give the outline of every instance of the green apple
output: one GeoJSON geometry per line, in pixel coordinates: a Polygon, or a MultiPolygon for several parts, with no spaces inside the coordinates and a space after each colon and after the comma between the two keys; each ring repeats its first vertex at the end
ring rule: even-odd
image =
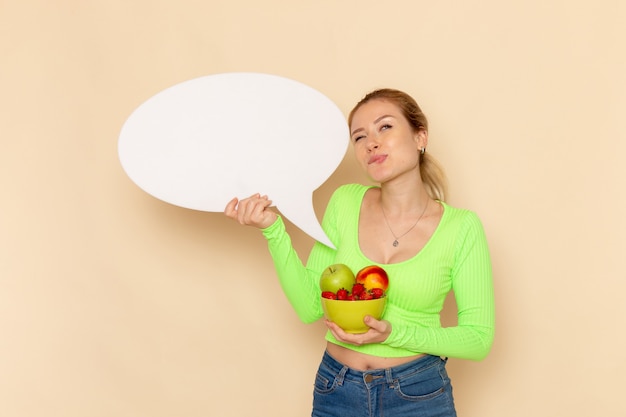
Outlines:
{"type": "Polygon", "coordinates": [[[333,264],[324,269],[320,278],[320,287],[322,292],[329,291],[334,293],[343,288],[349,290],[350,292],[355,282],[355,276],[350,267],[344,264],[333,264]]]}

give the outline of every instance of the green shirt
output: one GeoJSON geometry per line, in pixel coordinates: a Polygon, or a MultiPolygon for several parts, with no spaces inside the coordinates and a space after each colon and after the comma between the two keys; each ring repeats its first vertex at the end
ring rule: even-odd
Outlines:
{"type": "Polygon", "coordinates": [[[361,252],[358,242],[358,225],[360,209],[364,194],[371,187],[355,184],[340,186],[330,199],[321,226],[337,249],[332,249],[316,241],[305,266],[294,250],[281,218],[263,231],[283,290],[300,319],[307,324],[323,317],[319,280],[323,269],[332,264],[341,263],[348,265],[355,272],[368,265],[378,264],[388,272],[390,282],[387,294],[387,304],[383,318],[392,324],[392,332],[385,342],[358,346],[340,343],[328,331],[326,340],[356,351],[380,357],[401,357],[424,353],[441,356],[481,360],[487,355],[493,341],[495,316],[491,263],[485,234],[479,218],[471,211],[451,207],[442,202],[444,210],[439,225],[425,246],[412,259],[392,264],[380,264],[369,259],[361,252]],[[458,322],[456,326],[443,328],[440,322],[440,315],[446,296],[452,289],[458,309],[458,322]]]}

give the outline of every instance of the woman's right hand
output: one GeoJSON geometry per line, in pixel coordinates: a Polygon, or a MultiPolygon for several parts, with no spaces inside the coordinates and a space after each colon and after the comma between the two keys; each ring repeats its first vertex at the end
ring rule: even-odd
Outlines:
{"type": "Polygon", "coordinates": [[[268,227],[274,223],[277,218],[277,214],[269,208],[273,202],[266,195],[262,196],[257,193],[245,199],[241,200],[234,198],[228,203],[224,211],[225,215],[243,225],[248,225],[263,229],[268,227]]]}

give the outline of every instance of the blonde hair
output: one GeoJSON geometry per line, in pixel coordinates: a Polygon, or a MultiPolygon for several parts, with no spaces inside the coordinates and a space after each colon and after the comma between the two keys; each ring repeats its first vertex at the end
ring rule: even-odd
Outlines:
{"type": "MultiPolygon", "coordinates": [[[[383,100],[391,102],[399,108],[415,132],[422,130],[428,132],[428,122],[426,117],[415,100],[409,95],[401,91],[393,89],[378,89],[369,93],[357,103],[348,116],[348,123],[351,127],[353,117],[356,111],[364,104],[372,100],[383,100]]],[[[420,175],[430,197],[437,200],[444,201],[447,194],[447,181],[444,170],[434,157],[427,153],[421,153],[419,163],[420,175]]]]}

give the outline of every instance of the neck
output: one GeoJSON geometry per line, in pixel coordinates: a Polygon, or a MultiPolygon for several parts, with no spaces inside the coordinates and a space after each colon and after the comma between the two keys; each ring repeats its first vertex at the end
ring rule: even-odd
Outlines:
{"type": "Polygon", "coordinates": [[[388,215],[392,215],[411,213],[421,213],[424,207],[430,199],[430,197],[421,181],[416,181],[412,184],[406,184],[402,185],[394,184],[381,184],[380,203],[383,208],[388,215]]]}

